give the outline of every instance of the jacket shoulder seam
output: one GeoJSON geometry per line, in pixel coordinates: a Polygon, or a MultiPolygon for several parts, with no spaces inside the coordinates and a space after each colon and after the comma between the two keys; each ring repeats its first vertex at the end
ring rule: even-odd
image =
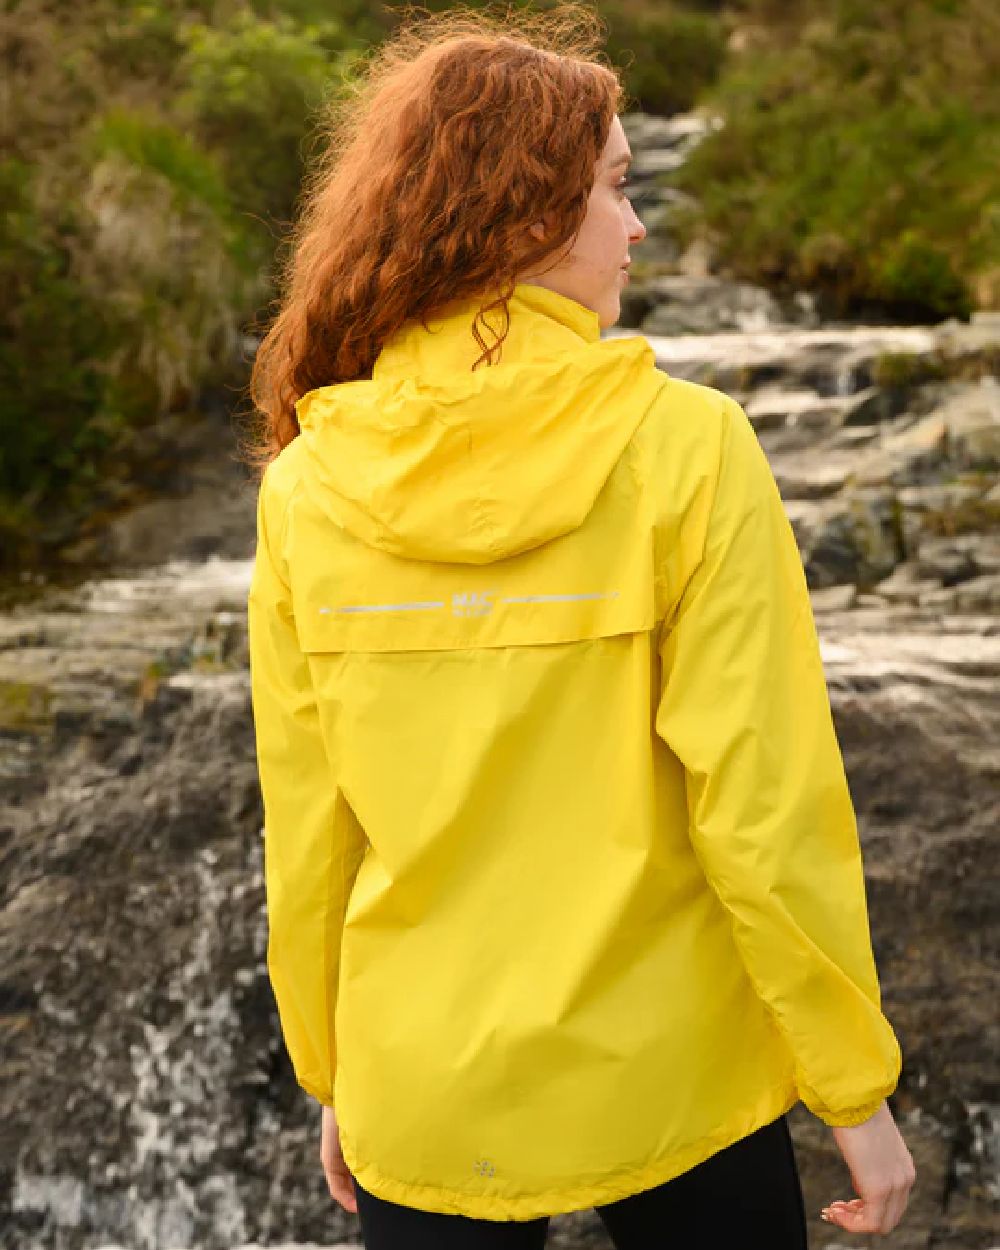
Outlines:
{"type": "MultiPolygon", "coordinates": [[[[715,511],[724,460],[731,435],[732,407],[739,407],[731,397],[714,388],[682,379],[669,379],[673,386],[682,386],[681,399],[695,398],[704,406],[698,417],[711,414],[713,421],[712,439],[713,443],[712,454],[713,463],[708,501],[704,513],[703,530],[700,536],[698,556],[692,563],[685,582],[685,586],[705,560],[712,517],[715,511]]],[[[658,645],[672,619],[677,605],[684,592],[682,586],[675,602],[655,624],[654,637],[658,645]]],[[[657,403],[667,405],[674,388],[668,385],[662,389],[651,407],[655,408],[657,403]]],[[[655,576],[659,579],[658,569],[655,576]]]]}

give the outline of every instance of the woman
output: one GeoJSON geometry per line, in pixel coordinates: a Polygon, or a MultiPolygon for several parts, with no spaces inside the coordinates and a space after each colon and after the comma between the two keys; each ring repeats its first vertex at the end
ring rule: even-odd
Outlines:
{"type": "Polygon", "coordinates": [[[255,363],[254,397],[267,423],[249,623],[258,760],[264,801],[269,972],[297,1081],[323,1105],[321,1156],[332,1196],[360,1217],[367,1247],[542,1247],[551,1214],[596,1206],[616,1246],[804,1247],[804,1210],[785,1114],[799,1100],[831,1127],[859,1194],[823,1213],[847,1232],[888,1232],[902,1217],[914,1168],[885,1101],[900,1076],[900,1046],[880,1007],[855,819],[833,726],[802,563],[772,475],[743,409],[721,392],[668,377],[642,337],[600,339],[618,317],[632,251],[646,234],[628,200],[620,82],[594,51],[599,30],[586,10],[565,10],[555,19],[424,18],[384,46],[335,122],[327,156],[308,186],[288,265],[285,298],[255,363]]]}

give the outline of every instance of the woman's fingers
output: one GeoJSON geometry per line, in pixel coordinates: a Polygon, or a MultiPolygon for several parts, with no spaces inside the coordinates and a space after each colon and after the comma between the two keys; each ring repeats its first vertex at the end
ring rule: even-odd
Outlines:
{"type": "Polygon", "coordinates": [[[345,1164],[339,1165],[335,1163],[325,1169],[329,1191],[332,1197],[350,1213],[357,1213],[357,1202],[350,1173],[345,1164]]]}
{"type": "Polygon", "coordinates": [[[828,1222],[834,1223],[841,1227],[848,1227],[844,1222],[845,1215],[855,1213],[863,1204],[863,1200],[858,1198],[849,1201],[843,1200],[835,1200],[821,1210],[821,1218],[828,1222]]]}
{"type": "Polygon", "coordinates": [[[824,1218],[850,1233],[873,1233],[881,1231],[882,1207],[863,1203],[859,1206],[840,1204],[832,1204],[824,1218]]]}
{"type": "Polygon", "coordinates": [[[331,1197],[351,1213],[357,1214],[357,1200],[352,1177],[343,1155],[340,1143],[339,1130],[334,1109],[324,1104],[322,1109],[320,1159],[331,1197]]]}
{"type": "Polygon", "coordinates": [[[828,1205],[821,1213],[823,1219],[835,1224],[849,1232],[859,1234],[886,1234],[892,1231],[901,1219],[906,1207],[907,1194],[894,1189],[868,1199],[856,1198],[850,1201],[838,1200],[828,1205]]]}
{"type": "Polygon", "coordinates": [[[825,1215],[838,1210],[856,1208],[864,1201],[860,1198],[856,1198],[848,1201],[844,1200],[836,1200],[823,1209],[821,1213],[825,1215]]]}

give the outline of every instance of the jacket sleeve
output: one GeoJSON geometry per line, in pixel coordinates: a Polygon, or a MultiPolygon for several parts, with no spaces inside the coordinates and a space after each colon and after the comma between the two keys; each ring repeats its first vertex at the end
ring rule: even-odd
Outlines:
{"type": "Polygon", "coordinates": [[[770,467],[747,416],[737,403],[725,397],[716,486],[700,559],[660,628],[661,687],[655,730],[684,765],[691,841],[706,878],[730,916],[736,946],[757,992],[773,1016],[791,1052],[800,1100],[828,1125],[851,1125],[869,1118],[897,1085],[902,1059],[896,1035],[881,1011],[880,991],[870,938],[861,852],[856,821],[833,721],[806,580],[797,544],[770,467]]]}
{"type": "Polygon", "coordinates": [[[283,504],[279,493],[269,490],[271,466],[262,480],[257,506],[257,545],[248,603],[248,627],[252,700],[259,776],[264,808],[264,873],[268,927],[267,964],[285,1042],[299,1085],[322,1103],[332,1107],[336,1064],[334,1023],[344,908],[364,837],[339,787],[336,767],[326,748],[307,659],[298,646],[291,592],[281,550],[283,504]]]}

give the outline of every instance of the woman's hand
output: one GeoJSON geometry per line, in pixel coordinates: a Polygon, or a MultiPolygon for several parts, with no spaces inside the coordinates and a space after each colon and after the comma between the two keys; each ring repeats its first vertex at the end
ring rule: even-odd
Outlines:
{"type": "Polygon", "coordinates": [[[331,1196],[350,1213],[357,1214],[357,1203],[351,1174],[346,1164],[341,1150],[339,1132],[333,1108],[324,1105],[322,1109],[321,1161],[331,1196]]]}
{"type": "Polygon", "coordinates": [[[849,1201],[837,1200],[822,1210],[822,1218],[851,1233],[862,1234],[887,1234],[895,1228],[903,1216],[916,1175],[912,1158],[884,1099],[877,1112],[859,1125],[832,1128],[837,1145],[848,1167],[858,1197],[849,1201]]]}

